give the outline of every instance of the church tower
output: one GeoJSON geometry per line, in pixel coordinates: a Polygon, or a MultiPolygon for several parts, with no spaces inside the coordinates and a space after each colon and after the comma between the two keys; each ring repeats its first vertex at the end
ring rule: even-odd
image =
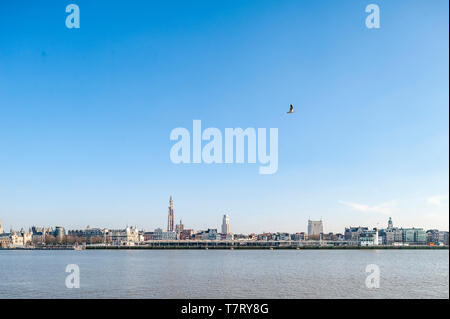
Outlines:
{"type": "Polygon", "coordinates": [[[174,230],[174,212],[172,196],[170,196],[168,212],[168,222],[167,231],[173,232],[174,230]]]}
{"type": "Polygon", "coordinates": [[[388,227],[386,228],[390,229],[393,229],[393,224],[392,219],[390,216],[388,222],[388,227]]]}

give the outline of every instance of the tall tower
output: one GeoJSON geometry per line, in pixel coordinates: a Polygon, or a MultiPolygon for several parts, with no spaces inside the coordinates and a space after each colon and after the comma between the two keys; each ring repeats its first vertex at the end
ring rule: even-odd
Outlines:
{"type": "Polygon", "coordinates": [[[393,224],[392,219],[390,216],[388,222],[388,227],[386,228],[390,229],[393,229],[393,224]]]}
{"type": "Polygon", "coordinates": [[[308,220],[308,236],[320,236],[321,233],[323,233],[323,221],[321,220],[318,221],[308,220]]]}
{"type": "Polygon", "coordinates": [[[223,215],[222,230],[222,234],[229,234],[230,232],[230,228],[229,219],[228,215],[223,215]]]}
{"type": "Polygon", "coordinates": [[[168,222],[167,231],[171,231],[170,232],[174,231],[174,212],[172,196],[170,196],[168,211],[168,222]]]}

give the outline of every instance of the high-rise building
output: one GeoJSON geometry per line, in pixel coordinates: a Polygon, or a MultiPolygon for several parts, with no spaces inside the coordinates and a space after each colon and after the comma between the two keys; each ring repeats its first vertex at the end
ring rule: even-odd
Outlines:
{"type": "Polygon", "coordinates": [[[63,240],[66,235],[66,233],[64,227],[60,226],[56,226],[55,228],[54,235],[59,241],[63,240]]]}
{"type": "Polygon", "coordinates": [[[167,230],[168,232],[172,232],[175,230],[174,227],[174,212],[172,196],[170,196],[168,211],[168,223],[167,230]]]}
{"type": "Polygon", "coordinates": [[[3,228],[1,220],[0,221],[0,234],[3,234],[4,230],[3,232],[3,228]]]}
{"type": "Polygon", "coordinates": [[[229,234],[230,232],[229,216],[227,215],[223,215],[222,230],[222,234],[229,234]]]}
{"type": "Polygon", "coordinates": [[[308,236],[320,236],[321,233],[323,233],[323,224],[322,220],[318,221],[316,221],[308,220],[308,236]]]}

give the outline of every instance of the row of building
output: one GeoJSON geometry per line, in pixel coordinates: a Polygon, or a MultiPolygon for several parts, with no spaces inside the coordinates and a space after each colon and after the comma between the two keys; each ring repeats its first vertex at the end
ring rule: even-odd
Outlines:
{"type": "Polygon", "coordinates": [[[387,228],[381,229],[374,228],[370,229],[367,227],[350,227],[345,229],[344,240],[351,241],[356,241],[361,246],[388,245],[449,245],[449,235],[448,231],[441,231],[434,229],[425,231],[423,228],[398,228],[393,226],[392,218],[389,218],[387,228]]]}
{"type": "Polygon", "coordinates": [[[293,234],[280,232],[274,233],[250,234],[233,234],[230,230],[229,215],[223,215],[221,230],[211,229],[197,231],[185,228],[181,220],[175,225],[173,201],[171,196],[169,200],[167,229],[158,228],[151,232],[146,232],[130,225],[122,229],[92,228],[87,225],[86,229],[65,231],[64,227],[58,226],[54,228],[36,227],[31,227],[28,232],[23,230],[4,233],[0,220],[0,247],[12,247],[33,245],[46,245],[60,243],[72,244],[79,243],[99,244],[128,245],[144,244],[151,241],[196,240],[228,241],[232,240],[265,241],[311,241],[363,246],[392,245],[449,245],[448,231],[441,231],[434,229],[425,231],[421,228],[395,228],[391,218],[389,218],[387,228],[351,227],[345,228],[344,234],[324,233],[322,220],[308,220],[308,228],[307,233],[301,232],[293,234]]]}
{"type": "Polygon", "coordinates": [[[6,234],[0,227],[0,247],[17,247],[31,245],[46,245],[60,243],[72,244],[79,243],[99,244],[128,245],[144,244],[151,241],[198,240],[228,241],[232,240],[241,241],[287,241],[334,242],[340,244],[360,246],[395,245],[401,246],[406,245],[449,245],[449,231],[440,231],[436,229],[426,230],[419,228],[394,228],[390,218],[386,229],[362,227],[346,227],[344,234],[325,233],[310,229],[307,233],[301,232],[292,234],[283,232],[254,234],[233,234],[229,232],[229,221],[228,216],[224,216],[224,224],[220,233],[215,229],[195,231],[191,229],[185,229],[181,222],[175,227],[175,231],[169,231],[158,228],[151,232],[140,230],[133,226],[122,229],[104,229],[87,227],[82,230],[70,230],[66,233],[65,228],[58,226],[54,228],[33,227],[28,231],[21,230],[17,231],[12,230],[6,234]]]}
{"type": "Polygon", "coordinates": [[[0,247],[15,247],[26,246],[30,245],[34,243],[45,243],[45,241],[51,238],[56,242],[61,241],[65,239],[65,231],[64,227],[57,226],[55,229],[51,228],[45,228],[33,227],[26,231],[22,228],[19,232],[11,229],[9,232],[4,232],[1,221],[0,219],[0,247]]]}

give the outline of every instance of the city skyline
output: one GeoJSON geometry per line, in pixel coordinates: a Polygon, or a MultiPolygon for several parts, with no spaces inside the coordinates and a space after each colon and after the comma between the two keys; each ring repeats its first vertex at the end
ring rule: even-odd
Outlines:
{"type": "MultiPolygon", "coordinates": [[[[24,227],[38,226],[49,227],[62,224],[73,229],[82,229],[88,225],[101,228],[119,228],[125,225],[135,225],[142,229],[149,229],[164,228],[169,230],[167,223],[172,219],[166,214],[166,228],[163,222],[159,223],[153,221],[151,222],[143,220],[139,221],[135,218],[129,218],[135,222],[126,222],[122,224],[105,221],[98,223],[80,223],[64,224],[56,220],[49,223],[38,222],[39,218],[33,218],[36,222],[24,224],[9,222],[6,228],[3,222],[3,229],[20,229],[24,227]]],[[[308,221],[314,219],[309,216],[303,222],[296,225],[292,225],[287,229],[274,229],[274,227],[268,227],[257,230],[250,227],[242,227],[235,225],[235,229],[239,229],[238,233],[279,232],[286,232],[290,233],[298,231],[308,233],[308,221]]],[[[383,214],[374,222],[368,219],[367,222],[353,223],[344,224],[342,228],[332,224],[325,223],[324,229],[328,232],[339,233],[341,229],[350,226],[358,226],[369,225],[374,227],[378,227],[385,224],[386,218],[391,218],[396,215],[390,216],[383,214]]],[[[203,223],[189,223],[190,228],[195,229],[207,229],[212,225],[217,224],[217,229],[220,229],[224,220],[219,217],[224,215],[218,210],[209,220],[217,219],[217,223],[212,222],[211,224],[203,223]]],[[[448,226],[439,227],[439,223],[428,222],[424,225],[418,225],[408,221],[405,223],[401,222],[407,227],[419,227],[425,229],[449,229],[448,226]]],[[[180,218],[187,220],[189,216],[179,213],[180,218]]],[[[173,216],[173,229],[175,229],[175,213],[173,216]]],[[[165,217],[158,216],[157,220],[163,220],[165,217]]],[[[362,208],[370,211],[371,208],[362,208]]]]}
{"type": "MultiPolygon", "coordinates": [[[[272,233],[304,233],[310,236],[317,236],[320,234],[326,234],[331,233],[338,234],[342,234],[344,231],[329,231],[324,228],[324,222],[321,217],[320,220],[313,220],[309,218],[306,222],[306,230],[285,231],[281,230],[276,230],[266,231],[268,230],[257,231],[239,232],[239,234],[251,234],[272,233]]],[[[205,227],[199,228],[189,226],[188,228],[197,231],[212,229],[221,230],[221,234],[238,234],[230,231],[230,218],[228,214],[223,214],[221,224],[217,227],[209,225],[205,227]]],[[[179,226],[184,228],[184,224],[182,224],[182,220],[180,217],[180,223],[176,225],[174,224],[175,217],[174,202],[171,195],[169,199],[168,216],[167,232],[176,232],[179,226]]],[[[366,227],[372,229],[393,229],[393,221],[390,215],[383,225],[377,224],[376,226],[364,224],[350,224],[345,226],[344,229],[355,227],[366,227]]],[[[100,226],[91,227],[90,225],[79,227],[71,227],[65,224],[65,228],[70,229],[89,229],[93,228],[102,229],[111,229],[124,227],[120,225],[116,227],[100,226]]],[[[442,231],[448,231],[448,229],[435,227],[422,227],[419,225],[407,226],[400,226],[401,229],[415,228],[418,229],[431,230],[438,229],[442,231]]],[[[138,224],[126,224],[126,227],[134,227],[143,231],[148,231],[162,229],[161,225],[150,229],[136,225],[138,224]]],[[[62,226],[51,226],[47,225],[33,224],[34,225],[27,225],[30,230],[32,227],[57,228],[62,226]]],[[[4,232],[5,228],[0,217],[0,233],[4,232]]],[[[21,227],[15,229],[24,229],[23,225],[21,227]]],[[[14,227],[9,227],[9,229],[14,230],[14,227]]]]}
{"type": "Polygon", "coordinates": [[[181,218],[179,224],[174,225],[175,216],[174,201],[170,195],[167,217],[167,229],[157,228],[150,230],[128,225],[124,228],[100,228],[88,226],[83,229],[67,229],[67,237],[65,226],[46,227],[32,226],[28,232],[23,228],[19,231],[11,229],[7,232],[3,232],[3,227],[0,219],[0,248],[35,247],[46,247],[50,249],[55,244],[72,249],[85,249],[87,244],[96,246],[109,247],[142,245],[147,248],[152,247],[161,248],[161,246],[175,248],[190,246],[198,248],[212,243],[217,247],[225,247],[234,246],[234,244],[247,246],[256,240],[258,248],[268,248],[266,244],[274,246],[273,241],[287,245],[291,248],[299,248],[298,245],[308,245],[318,247],[326,246],[331,247],[349,246],[356,247],[377,247],[420,246],[448,246],[448,230],[436,229],[424,229],[420,227],[395,227],[391,216],[387,221],[387,227],[377,225],[376,227],[351,225],[342,232],[335,233],[324,230],[323,220],[314,220],[308,219],[308,227],[307,232],[300,231],[290,232],[277,231],[267,232],[232,233],[230,223],[230,218],[228,214],[223,214],[220,228],[212,226],[202,229],[185,228],[181,218]]]}
{"type": "Polygon", "coordinates": [[[401,226],[449,229],[449,101],[448,1],[378,1],[382,19],[380,29],[368,29],[365,24],[367,1],[330,2],[325,6],[320,3],[291,0],[243,1],[149,2],[128,6],[104,0],[94,1],[79,0],[82,26],[78,29],[68,29],[65,24],[67,14],[59,1],[33,2],[24,7],[20,2],[0,2],[0,137],[0,216],[7,227],[18,229],[26,225],[67,225],[76,229],[91,225],[119,228],[129,224],[151,229],[167,227],[167,193],[177,198],[176,213],[189,227],[201,229],[220,224],[220,215],[230,213],[234,233],[273,231],[307,231],[307,220],[323,218],[325,231],[338,232],[350,225],[383,225],[389,215],[401,226]],[[192,127],[193,120],[201,120],[203,128],[278,128],[278,169],[274,175],[259,175],[254,164],[174,164],[170,159],[170,132],[177,127],[192,127]],[[295,106],[295,114],[286,114],[290,103],[295,106]]]}

